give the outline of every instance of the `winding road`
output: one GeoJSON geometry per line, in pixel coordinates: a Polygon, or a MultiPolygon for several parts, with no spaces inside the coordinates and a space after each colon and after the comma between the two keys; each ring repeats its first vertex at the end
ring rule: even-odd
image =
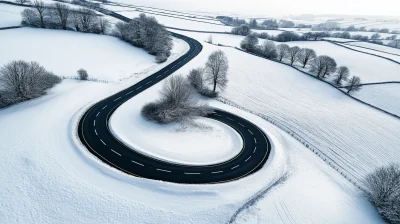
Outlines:
{"type": "MultiPolygon", "coordinates": [[[[216,110],[207,117],[224,123],[235,129],[240,134],[243,139],[243,147],[240,153],[234,158],[228,161],[218,164],[206,166],[191,166],[174,164],[158,160],[144,155],[126,146],[115,138],[109,129],[108,123],[112,114],[125,102],[166,78],[172,74],[200,53],[202,49],[202,45],[197,41],[191,38],[172,32],[173,36],[183,40],[189,44],[190,50],[184,55],[161,70],[130,87],[122,91],[99,102],[90,108],[82,117],[79,123],[78,130],[78,134],[81,141],[92,154],[107,164],[125,173],[136,176],[151,179],[179,183],[195,184],[216,183],[226,182],[238,179],[255,172],[263,166],[269,157],[271,146],[268,138],[258,127],[247,120],[233,114],[220,110],[216,110]]],[[[111,16],[125,21],[129,21],[129,19],[113,12],[111,16]]]]}

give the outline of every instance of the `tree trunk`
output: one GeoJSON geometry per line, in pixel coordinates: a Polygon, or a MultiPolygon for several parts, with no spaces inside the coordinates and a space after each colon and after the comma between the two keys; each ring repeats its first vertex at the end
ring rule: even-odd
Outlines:
{"type": "Polygon", "coordinates": [[[216,90],[216,88],[217,82],[218,81],[214,80],[213,89],[214,94],[216,90]]]}

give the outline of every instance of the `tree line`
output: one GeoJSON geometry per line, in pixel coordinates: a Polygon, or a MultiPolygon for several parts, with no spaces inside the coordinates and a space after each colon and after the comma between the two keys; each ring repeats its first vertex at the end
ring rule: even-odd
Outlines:
{"type": "Polygon", "coordinates": [[[0,109],[14,104],[36,98],[46,94],[46,91],[61,82],[61,78],[55,75],[51,72],[47,70],[36,62],[28,62],[19,60],[21,61],[12,61],[0,68],[0,109]]]}
{"type": "Polygon", "coordinates": [[[247,22],[246,20],[232,17],[228,16],[217,16],[216,18],[226,25],[237,27],[241,25],[248,25],[251,29],[268,30],[275,30],[279,28],[311,28],[311,25],[301,24],[295,24],[294,22],[286,20],[281,19],[281,20],[270,19],[266,19],[261,22],[261,23],[257,21],[257,19],[252,18],[247,22]]]}
{"type": "Polygon", "coordinates": [[[153,17],[149,17],[142,13],[138,18],[132,19],[129,23],[119,22],[115,25],[115,29],[111,31],[111,25],[110,21],[103,17],[96,14],[93,10],[85,8],[73,9],[67,5],[62,3],[56,3],[49,5],[45,5],[42,1],[36,0],[32,5],[32,9],[26,9],[21,13],[22,17],[22,26],[41,28],[71,30],[81,32],[111,35],[115,36],[137,47],[144,48],[150,54],[156,56],[157,62],[161,63],[166,61],[170,55],[173,44],[170,33],[153,17]]]}
{"type": "Polygon", "coordinates": [[[259,39],[252,33],[244,38],[240,45],[241,49],[256,55],[258,55],[268,59],[287,63],[292,66],[296,65],[297,62],[304,70],[308,64],[309,72],[319,79],[326,79],[331,76],[334,78],[329,81],[339,87],[344,86],[343,82],[347,81],[345,88],[347,89],[347,93],[349,94],[360,89],[361,79],[356,76],[350,77],[350,70],[345,66],[338,67],[337,63],[332,57],[325,55],[317,56],[316,52],[312,49],[306,48],[301,48],[297,46],[290,47],[288,44],[280,44],[276,45],[273,41],[266,40],[262,45],[259,45],[259,39]]]}
{"type": "Polygon", "coordinates": [[[400,31],[394,30],[390,32],[391,31],[387,28],[380,28],[382,29],[374,28],[368,29],[364,26],[357,28],[353,25],[351,25],[345,28],[341,28],[337,22],[333,21],[328,21],[323,23],[317,24],[312,26],[311,29],[315,31],[341,31],[356,32],[354,31],[366,32],[383,33],[400,34],[400,31]]]}
{"type": "Polygon", "coordinates": [[[228,81],[227,76],[229,65],[228,60],[224,52],[219,50],[210,54],[204,68],[200,68],[192,69],[186,79],[181,75],[176,75],[169,78],[165,81],[160,92],[161,97],[156,101],[148,103],[142,108],[141,113],[144,118],[151,121],[162,124],[165,124],[173,122],[189,120],[197,116],[204,116],[212,112],[211,110],[199,102],[199,98],[194,93],[196,92],[207,97],[216,97],[218,94],[218,90],[222,91],[226,86],[228,81]]]}

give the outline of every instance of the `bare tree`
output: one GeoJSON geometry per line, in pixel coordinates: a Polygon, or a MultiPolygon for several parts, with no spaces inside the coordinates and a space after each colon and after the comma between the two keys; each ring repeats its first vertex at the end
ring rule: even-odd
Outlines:
{"type": "Polygon", "coordinates": [[[224,52],[220,50],[216,51],[215,51],[210,55],[206,64],[205,72],[206,74],[206,79],[213,87],[213,91],[215,94],[217,87],[218,87],[223,90],[226,86],[228,81],[227,77],[227,73],[229,68],[228,60],[224,52]]]}
{"type": "Polygon", "coordinates": [[[389,223],[400,223],[400,166],[397,164],[392,164],[388,166],[376,169],[373,173],[369,174],[365,179],[365,194],[369,200],[377,209],[380,215],[389,223]]]}
{"type": "Polygon", "coordinates": [[[54,13],[58,19],[59,24],[62,29],[66,30],[68,24],[69,18],[71,11],[70,7],[64,4],[60,3],[55,3],[53,6],[54,9],[53,10],[54,13]]]}
{"type": "Polygon", "coordinates": [[[388,45],[395,48],[400,48],[400,39],[395,39],[397,40],[392,40],[391,43],[390,41],[388,45]]]}
{"type": "Polygon", "coordinates": [[[347,93],[350,94],[353,92],[358,91],[361,89],[361,79],[357,76],[353,76],[348,82],[348,86],[344,87],[347,89],[347,93]]]}
{"type": "Polygon", "coordinates": [[[322,78],[322,76],[324,72],[326,61],[328,57],[328,56],[323,55],[318,57],[317,57],[313,62],[311,66],[311,70],[310,71],[315,74],[318,79],[322,78]]]}
{"type": "Polygon", "coordinates": [[[250,34],[251,32],[251,30],[249,26],[244,24],[243,24],[238,27],[234,27],[231,32],[232,33],[238,35],[246,36],[250,34]]]}
{"type": "Polygon", "coordinates": [[[33,5],[34,9],[36,9],[37,12],[39,17],[40,25],[41,28],[45,28],[46,27],[45,24],[44,18],[45,18],[47,10],[44,3],[42,2],[44,1],[40,1],[36,0],[35,1],[33,5]]]}
{"type": "Polygon", "coordinates": [[[371,37],[372,40],[376,40],[380,38],[382,36],[378,33],[374,33],[371,37]]]}
{"type": "Polygon", "coordinates": [[[344,66],[340,66],[337,70],[337,73],[334,81],[337,86],[340,86],[342,81],[347,81],[348,78],[350,74],[350,72],[348,68],[349,67],[344,66]]]}
{"type": "Polygon", "coordinates": [[[201,91],[204,87],[204,69],[202,68],[198,68],[196,69],[192,69],[189,74],[188,79],[189,83],[198,91],[201,91]]]}
{"type": "Polygon", "coordinates": [[[288,53],[290,47],[286,44],[280,44],[278,45],[277,46],[277,50],[278,60],[281,61],[282,61],[282,59],[286,57],[288,53]]]}
{"type": "Polygon", "coordinates": [[[36,27],[40,27],[40,20],[38,15],[36,11],[32,9],[25,9],[21,12],[22,20],[21,24],[24,26],[36,27]]]}
{"type": "Polygon", "coordinates": [[[80,19],[80,15],[79,11],[73,10],[71,14],[72,23],[76,31],[79,31],[77,32],[81,31],[80,19]]]}
{"type": "Polygon", "coordinates": [[[77,72],[80,79],[81,80],[88,80],[88,76],[89,76],[86,70],[84,69],[79,69],[77,72]]]}
{"type": "Polygon", "coordinates": [[[173,76],[166,80],[160,92],[162,98],[153,103],[146,104],[142,109],[141,113],[146,119],[154,121],[163,124],[169,123],[173,122],[192,118],[196,116],[204,116],[211,111],[204,106],[199,104],[197,98],[193,97],[193,92],[186,80],[186,79],[181,76],[173,76]]]}
{"type": "Polygon", "coordinates": [[[111,26],[110,21],[105,18],[100,18],[99,21],[99,26],[101,34],[107,34],[108,31],[111,26]]]}
{"type": "Polygon", "coordinates": [[[328,56],[326,58],[325,56],[324,65],[324,71],[322,77],[322,78],[326,78],[324,77],[328,76],[333,73],[336,72],[337,66],[337,65],[336,61],[332,58],[328,56]]]}
{"type": "Polygon", "coordinates": [[[305,48],[301,50],[297,56],[297,59],[303,66],[304,69],[306,65],[311,62],[317,57],[315,51],[313,49],[305,48]]]}
{"type": "Polygon", "coordinates": [[[96,22],[97,16],[93,10],[82,8],[79,10],[78,18],[80,25],[81,28],[83,32],[91,32],[93,27],[93,24],[96,22]]]}
{"type": "Polygon", "coordinates": [[[263,56],[269,59],[276,59],[278,55],[277,52],[277,48],[274,42],[272,41],[265,41],[262,46],[261,49],[261,53],[262,51],[263,56]]]}
{"type": "Polygon", "coordinates": [[[288,50],[288,58],[290,62],[290,66],[291,64],[292,66],[297,59],[297,56],[300,52],[301,50],[302,49],[297,46],[293,46],[295,47],[290,47],[288,50]]]}
{"type": "Polygon", "coordinates": [[[61,79],[41,66],[37,62],[13,61],[3,66],[0,70],[0,89],[8,94],[9,100],[7,101],[15,103],[35,98],[45,94],[47,89],[52,87],[61,81],[61,79]]]}
{"type": "Polygon", "coordinates": [[[240,44],[241,48],[245,50],[250,52],[254,52],[256,48],[259,41],[255,34],[249,34],[244,38],[240,44]]]}

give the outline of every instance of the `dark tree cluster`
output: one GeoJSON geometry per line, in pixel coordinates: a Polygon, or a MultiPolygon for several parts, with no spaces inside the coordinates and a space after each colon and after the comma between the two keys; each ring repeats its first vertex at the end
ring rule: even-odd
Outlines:
{"type": "Polygon", "coordinates": [[[252,34],[250,35],[246,36],[241,43],[241,48],[245,51],[268,59],[287,63],[292,66],[299,64],[303,69],[307,67],[312,74],[319,79],[326,79],[331,76],[334,76],[329,81],[333,84],[339,87],[344,86],[342,82],[348,81],[345,87],[347,89],[347,93],[351,93],[357,91],[361,88],[361,82],[360,78],[356,76],[349,78],[350,74],[350,70],[345,66],[338,66],[335,60],[331,57],[324,55],[318,57],[316,53],[313,49],[305,48],[301,48],[297,46],[290,47],[288,44],[280,44],[276,45],[273,41],[266,40],[260,47],[258,38],[252,34]]]}
{"type": "Polygon", "coordinates": [[[6,107],[11,105],[17,103],[36,98],[46,94],[46,91],[51,88],[55,85],[61,82],[61,78],[48,71],[43,67],[36,62],[13,61],[3,66],[0,70],[0,108],[6,107]]]}
{"type": "Polygon", "coordinates": [[[99,16],[92,10],[83,8],[79,9],[71,9],[68,5],[61,3],[55,3],[50,5],[46,5],[41,1],[36,0],[33,4],[33,8],[29,9],[25,9],[22,13],[22,25],[31,27],[44,28],[54,29],[73,30],[83,32],[91,33],[106,34],[111,26],[110,22],[106,19],[99,16]]]}
{"type": "Polygon", "coordinates": [[[227,58],[224,52],[219,50],[212,53],[209,57],[206,63],[205,68],[199,68],[191,70],[188,77],[188,81],[197,92],[204,96],[213,98],[218,96],[218,89],[222,91],[226,88],[228,81],[227,75],[229,67],[229,63],[227,58]]]}
{"type": "Polygon", "coordinates": [[[160,92],[161,97],[157,101],[149,103],[144,106],[141,111],[142,116],[148,120],[156,122],[162,124],[166,124],[174,122],[192,119],[197,116],[204,116],[211,112],[209,109],[199,103],[197,98],[193,95],[193,89],[187,81],[187,79],[182,76],[172,76],[165,81],[163,86],[160,92]]]}
{"type": "Polygon", "coordinates": [[[237,27],[232,28],[232,29],[231,33],[237,35],[246,36],[250,34],[251,33],[251,29],[247,24],[243,24],[237,27]]]}
{"type": "Polygon", "coordinates": [[[170,34],[165,28],[165,27],[158,23],[154,17],[149,17],[144,14],[140,14],[139,18],[134,18],[131,22],[127,23],[123,22],[118,22],[115,27],[114,35],[123,40],[130,43],[134,46],[144,48],[148,53],[152,55],[156,55],[156,60],[160,63],[165,62],[168,58],[170,56],[173,45],[172,39],[170,34]]]}

